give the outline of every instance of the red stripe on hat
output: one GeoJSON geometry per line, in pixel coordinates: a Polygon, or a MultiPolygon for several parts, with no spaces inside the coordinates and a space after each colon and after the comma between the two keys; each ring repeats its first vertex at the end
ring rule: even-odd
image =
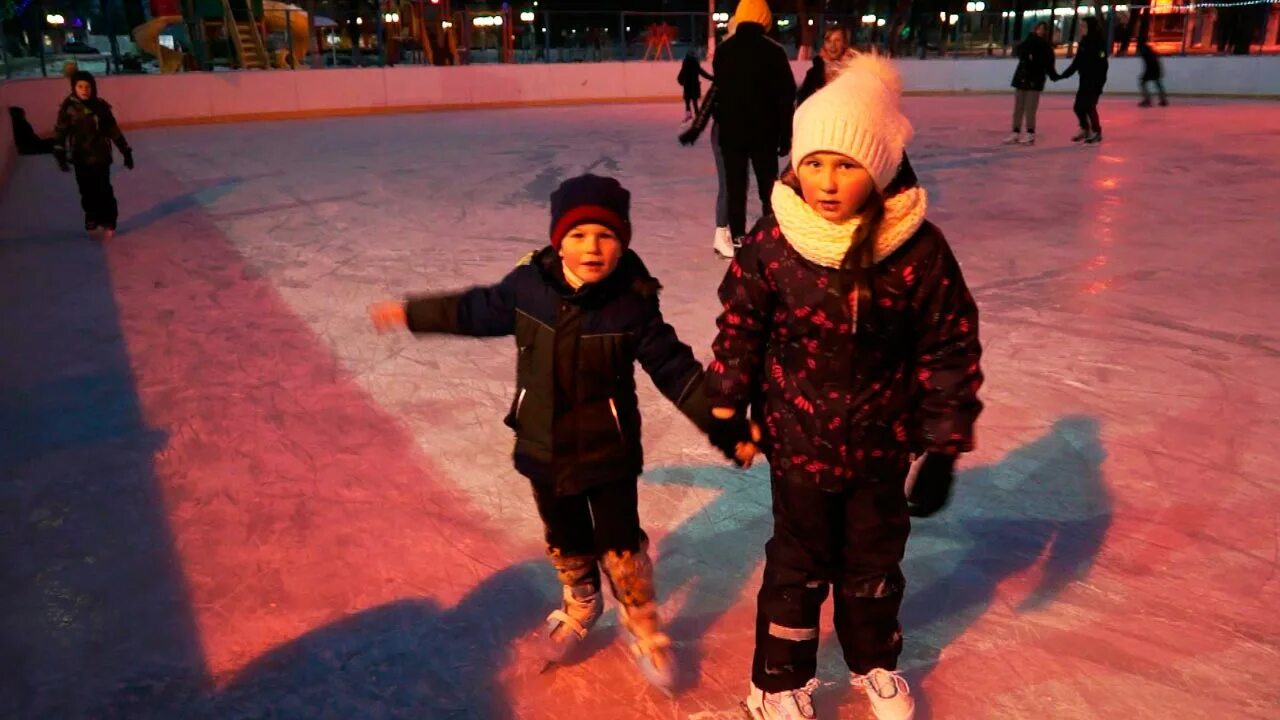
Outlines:
{"type": "Polygon", "coordinates": [[[588,223],[595,223],[603,225],[614,231],[618,236],[624,247],[628,246],[631,239],[631,230],[629,225],[618,213],[606,207],[595,205],[580,205],[569,210],[561,216],[552,230],[551,239],[552,245],[558,248],[563,238],[575,226],[588,223]]]}

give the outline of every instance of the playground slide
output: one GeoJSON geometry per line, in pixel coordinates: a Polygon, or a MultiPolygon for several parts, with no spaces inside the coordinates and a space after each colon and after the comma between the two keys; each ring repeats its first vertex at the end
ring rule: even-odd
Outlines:
{"type": "Polygon", "coordinates": [[[175,24],[180,24],[184,21],[181,16],[168,15],[154,18],[147,22],[136,27],[132,33],[134,41],[141,51],[154,56],[159,60],[160,68],[162,73],[174,73],[182,69],[183,63],[183,53],[160,45],[158,38],[162,31],[170,25],[175,24]]]}
{"type": "Polygon", "coordinates": [[[298,67],[306,67],[305,63],[310,39],[311,28],[308,14],[298,6],[276,0],[263,0],[263,9],[264,19],[268,32],[286,33],[290,39],[292,55],[298,67]]]}

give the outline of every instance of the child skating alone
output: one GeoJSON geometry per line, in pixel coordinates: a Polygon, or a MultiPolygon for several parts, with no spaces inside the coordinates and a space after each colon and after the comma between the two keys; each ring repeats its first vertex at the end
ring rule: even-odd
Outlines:
{"type": "Polygon", "coordinates": [[[478,336],[515,335],[517,350],[517,385],[505,423],[515,431],[514,463],[531,482],[535,504],[543,522],[548,553],[563,586],[563,605],[549,616],[544,639],[546,662],[560,662],[585,637],[602,613],[601,570],[610,582],[631,653],[648,682],[667,692],[673,689],[677,665],[670,640],[660,626],[647,538],[639,523],[636,484],[642,470],[641,423],[633,370],[638,360],[660,391],[699,426],[713,433],[713,442],[730,456],[748,436],[746,423],[710,422],[702,367],[662,317],[657,294],[660,286],[631,249],[630,194],[614,179],[587,175],[567,180],[551,196],[551,243],[497,284],[460,293],[377,304],[372,309],[373,323],[382,330],[405,326],[414,333],[445,333],[478,336]]]}
{"type": "Polygon", "coordinates": [[[70,75],[71,93],[61,104],[55,126],[54,156],[62,172],[74,170],[84,216],[84,228],[93,236],[101,229],[103,241],[114,237],[118,218],[118,207],[110,176],[113,160],[112,143],[118,148],[128,169],[134,169],[133,153],[117,123],[110,104],[98,97],[95,78],[87,71],[75,71],[70,75]]]}
{"type": "Polygon", "coordinates": [[[751,687],[743,708],[755,720],[814,719],[819,615],[830,589],[834,590],[834,624],[853,686],[864,690],[878,719],[912,719],[915,704],[906,681],[895,671],[903,642],[898,616],[905,585],[900,567],[913,515],[927,516],[941,509],[949,497],[956,455],[973,448],[973,424],[982,406],[976,395],[982,381],[977,311],[958,264],[940,230],[925,220],[927,198],[903,156],[913,129],[899,109],[900,81],[888,61],[864,54],[798,108],[793,121],[793,171],[773,187],[774,218],[764,218],[745,239],[719,290],[724,306],[707,381],[709,399],[717,417],[740,417],[748,411],[764,426],[762,446],[771,464],[774,532],[768,543],[758,610],[751,687]],[[912,454],[925,453],[909,497],[903,487],[912,454]]]}

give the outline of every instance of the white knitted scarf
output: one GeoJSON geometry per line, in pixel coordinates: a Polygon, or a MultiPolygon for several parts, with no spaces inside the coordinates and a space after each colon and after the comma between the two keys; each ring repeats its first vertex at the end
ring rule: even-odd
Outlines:
{"type": "MultiPolygon", "coordinates": [[[[824,267],[840,268],[867,215],[859,215],[843,223],[834,223],[824,218],[815,210],[794,190],[781,182],[776,182],[771,195],[772,207],[780,227],[788,243],[806,259],[824,267]]],[[[927,193],[918,186],[905,189],[885,200],[883,216],[874,236],[874,262],[878,263],[893,252],[915,234],[924,221],[927,208],[927,193]]]]}

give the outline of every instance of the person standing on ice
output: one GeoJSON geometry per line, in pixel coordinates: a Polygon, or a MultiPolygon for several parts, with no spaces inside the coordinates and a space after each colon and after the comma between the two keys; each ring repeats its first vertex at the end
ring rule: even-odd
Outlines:
{"type": "Polygon", "coordinates": [[[691,122],[699,109],[698,103],[701,95],[701,89],[700,78],[704,77],[709,80],[714,80],[713,76],[702,69],[696,51],[690,50],[686,55],[677,78],[678,82],[682,87],[686,113],[684,122],[691,122]]]}
{"type": "Polygon", "coordinates": [[[1105,39],[1098,19],[1091,16],[1084,18],[1084,34],[1079,43],[1076,56],[1066,70],[1061,74],[1060,79],[1066,79],[1079,71],[1080,79],[1073,109],[1080,124],[1080,131],[1072,138],[1073,142],[1096,144],[1102,142],[1102,131],[1097,106],[1106,83],[1109,64],[1105,39]]]}
{"type": "Polygon", "coordinates": [[[1159,99],[1161,107],[1169,105],[1162,79],[1163,75],[1160,56],[1145,39],[1139,39],[1138,51],[1143,60],[1144,70],[1140,80],[1140,87],[1143,98],[1139,105],[1141,107],[1152,107],[1151,97],[1148,87],[1148,83],[1154,83],[1159,95],[1159,99]]]}
{"type": "Polygon", "coordinates": [[[674,688],[677,661],[660,623],[647,537],[639,523],[636,486],[644,464],[634,365],[638,361],[661,392],[710,437],[722,451],[748,465],[754,453],[747,422],[712,422],[706,399],[702,366],[663,318],[658,301],[659,284],[631,249],[630,193],[614,179],[587,174],[564,181],[551,196],[550,243],[496,284],[462,292],[379,303],[370,308],[373,323],[380,331],[403,327],[416,334],[443,333],[481,337],[514,335],[517,343],[517,387],[505,423],[515,431],[515,468],[531,481],[535,505],[544,525],[548,554],[563,586],[562,606],[549,616],[544,637],[545,661],[560,662],[587,634],[602,613],[601,569],[611,584],[629,650],[648,682],[667,692],[674,688]]]}
{"type": "Polygon", "coordinates": [[[1013,113],[1012,134],[1004,140],[1005,144],[1035,145],[1037,112],[1041,94],[1045,87],[1047,77],[1057,81],[1059,77],[1054,67],[1054,50],[1047,39],[1048,23],[1038,22],[1032,32],[1015,50],[1019,60],[1011,84],[1015,91],[1015,104],[1013,113]],[[1022,134],[1024,120],[1027,133],[1025,138],[1022,134]]]}
{"type": "Polygon", "coordinates": [[[849,46],[846,32],[842,27],[833,26],[826,29],[823,39],[823,44],[818,55],[814,57],[812,66],[806,75],[797,94],[797,104],[801,103],[815,92],[837,76],[858,53],[849,46]]]}
{"type": "Polygon", "coordinates": [[[728,208],[728,233],[718,228],[712,247],[718,254],[727,258],[733,256],[736,242],[746,231],[748,167],[754,170],[764,216],[771,214],[770,189],[778,174],[778,158],[788,153],[796,87],[786,50],[765,34],[772,24],[772,15],[765,0],[740,0],[734,15],[737,22],[733,36],[719,44],[713,61],[716,95],[713,111],[718,130],[718,142],[724,161],[728,208]]]}
{"type": "Polygon", "coordinates": [[[879,720],[907,720],[914,715],[914,698],[896,668],[903,641],[898,616],[906,583],[900,568],[912,516],[930,516],[943,508],[949,498],[957,455],[973,449],[973,427],[982,407],[978,310],[943,232],[926,220],[927,196],[903,155],[913,129],[900,109],[901,80],[889,60],[860,54],[843,73],[799,106],[794,117],[792,171],[771,189],[775,216],[762,219],[745,239],[718,290],[724,307],[707,376],[707,393],[716,418],[751,417],[764,425],[760,446],[770,460],[774,524],[758,599],[751,687],[743,707],[754,720],[812,719],[821,607],[833,586],[835,626],[853,686],[865,691],[879,720]],[[922,454],[916,479],[909,492],[903,486],[913,454],[922,454]]]}
{"type": "Polygon", "coordinates": [[[75,71],[70,76],[71,92],[60,107],[54,129],[53,152],[59,168],[64,172],[74,171],[84,217],[84,227],[91,236],[101,230],[103,240],[110,240],[114,235],[118,219],[118,205],[111,182],[112,148],[113,143],[122,154],[125,168],[134,169],[133,152],[114,118],[111,105],[98,96],[95,78],[88,71],[75,71]]]}

